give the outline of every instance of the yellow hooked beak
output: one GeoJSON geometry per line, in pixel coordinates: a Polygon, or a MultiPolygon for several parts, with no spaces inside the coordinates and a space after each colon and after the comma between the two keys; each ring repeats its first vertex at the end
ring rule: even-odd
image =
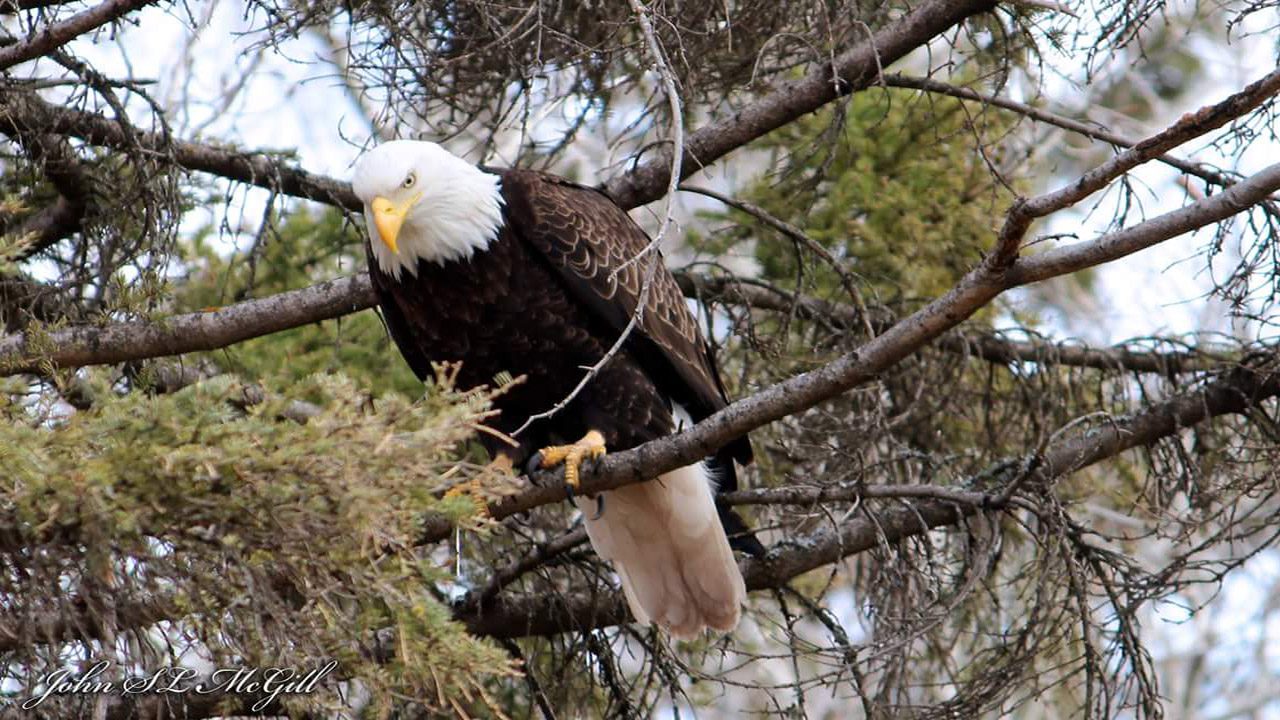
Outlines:
{"type": "Polygon", "coordinates": [[[375,227],[383,243],[394,253],[398,253],[397,240],[401,227],[408,212],[421,199],[422,195],[418,193],[399,205],[381,196],[375,197],[371,204],[371,208],[375,227]]]}

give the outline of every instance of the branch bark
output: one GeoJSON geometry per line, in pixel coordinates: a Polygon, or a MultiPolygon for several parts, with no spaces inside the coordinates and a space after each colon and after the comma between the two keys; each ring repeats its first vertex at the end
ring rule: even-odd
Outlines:
{"type": "Polygon", "coordinates": [[[44,55],[99,27],[118,19],[128,13],[153,3],[158,0],[108,0],[98,6],[46,27],[25,40],[0,49],[0,70],[44,55]]]}
{"type": "Polygon", "coordinates": [[[0,132],[4,132],[20,145],[31,160],[39,164],[41,170],[60,194],[53,203],[14,226],[4,229],[6,234],[29,238],[29,243],[15,259],[20,261],[38,253],[81,229],[91,201],[92,179],[68,141],[60,136],[44,133],[20,133],[8,127],[0,119],[0,132]]]}
{"type": "Polygon", "coordinates": [[[280,331],[349,314],[373,306],[375,299],[367,274],[360,274],[206,312],[184,314],[149,322],[142,321],[78,327],[46,333],[29,332],[0,339],[0,374],[38,373],[51,368],[106,364],[222,348],[235,343],[280,331]]]}
{"type": "MultiPolygon", "coordinates": [[[[259,299],[245,301],[208,312],[189,313],[156,320],[74,327],[43,334],[0,336],[0,376],[42,372],[47,369],[120,363],[222,348],[235,343],[368,309],[377,303],[367,274],[362,273],[259,299]]],[[[998,363],[1025,362],[1156,373],[1166,375],[1206,370],[1229,359],[1226,354],[1197,351],[1169,352],[1139,350],[1127,347],[1093,348],[1036,340],[1012,340],[991,332],[945,334],[936,341],[942,349],[998,363]]],[[[697,299],[715,298],[756,308],[787,313],[794,306],[803,317],[828,321],[838,327],[852,330],[861,326],[861,312],[851,306],[767,288],[745,281],[676,273],[684,294],[697,299]]],[[[870,319],[877,332],[891,327],[894,321],[887,311],[870,319]]],[[[18,295],[6,300],[6,285],[0,280],[0,320],[5,307],[16,306],[18,295]]],[[[54,320],[52,311],[33,314],[38,319],[54,320]]]]}
{"type": "MultiPolygon", "coordinates": [[[[964,99],[1008,110],[1040,122],[1071,131],[1092,139],[1098,140],[1123,148],[1134,148],[1139,142],[1092,124],[1079,121],[1023,103],[996,96],[980,93],[970,88],[958,86],[928,78],[920,78],[897,74],[888,74],[883,77],[885,86],[912,89],[964,99]]],[[[1171,155],[1163,154],[1153,158],[1186,174],[1195,176],[1209,183],[1223,187],[1233,184],[1235,180],[1219,172],[1171,155]]]]}
{"type": "MultiPolygon", "coordinates": [[[[926,0],[904,17],[836,57],[831,64],[815,68],[802,78],[780,84],[730,117],[699,128],[686,137],[682,166],[682,180],[730,152],[819,108],[835,99],[867,87],[875,82],[880,70],[970,17],[992,9],[997,4],[990,0],[926,0]]],[[[673,150],[668,146],[626,173],[600,186],[623,208],[636,207],[660,198],[669,184],[673,150]]]]}
{"type": "MultiPolygon", "coordinates": [[[[1030,282],[1073,272],[1115,259],[1196,228],[1219,221],[1249,207],[1280,187],[1279,163],[1203,201],[1092,241],[1009,262],[995,252],[944,295],[856,349],[824,366],[779,383],[733,403],[684,432],[612,454],[582,471],[579,493],[592,494],[651,478],[711,455],[729,441],[763,425],[811,407],[870,380],[971,316],[1005,290],[1030,282]]],[[[537,483],[526,477],[523,489],[489,504],[489,513],[497,519],[562,500],[563,490],[558,476],[540,472],[537,483]]],[[[426,519],[421,542],[435,542],[448,536],[452,528],[443,516],[426,519]]]]}
{"type": "MultiPolygon", "coordinates": [[[[848,488],[784,488],[735,492],[721,497],[731,504],[783,503],[804,505],[835,500],[940,496],[902,504],[849,520],[838,528],[826,528],[794,541],[775,544],[766,557],[741,561],[748,590],[779,588],[801,574],[875,547],[878,543],[891,543],[940,527],[952,525],[985,510],[998,510],[1012,502],[1024,508],[1032,504],[1015,496],[1005,498],[1001,493],[969,490],[963,486],[954,488],[878,486],[870,489],[848,488]]],[[[1257,367],[1241,366],[1197,391],[1185,393],[1124,418],[1063,439],[1045,449],[1033,480],[1038,487],[1122,452],[1150,444],[1214,417],[1243,412],[1264,400],[1280,395],[1280,377],[1271,358],[1257,367]]],[[[556,634],[569,631],[585,631],[630,620],[622,593],[599,595],[577,593],[564,596],[499,597],[479,611],[459,617],[474,633],[500,638],[556,634]]],[[[1024,464],[1016,460],[1005,464],[1014,472],[1024,464]]]]}
{"type": "Polygon", "coordinates": [[[171,158],[175,165],[191,170],[209,173],[283,194],[328,204],[358,212],[362,205],[351,191],[349,183],[310,173],[295,166],[285,158],[186,141],[172,140],[157,133],[126,130],[121,123],[98,114],[59,106],[46,102],[30,91],[12,88],[0,88],[0,125],[5,133],[55,134],[73,137],[92,144],[127,152],[140,150],[171,158]]]}

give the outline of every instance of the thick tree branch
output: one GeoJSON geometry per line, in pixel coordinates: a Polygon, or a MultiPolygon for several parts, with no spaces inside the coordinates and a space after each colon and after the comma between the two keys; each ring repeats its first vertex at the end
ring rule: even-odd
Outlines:
{"type": "MultiPolygon", "coordinates": [[[[1034,507],[1031,500],[966,489],[972,482],[954,488],[911,486],[894,486],[815,488],[793,487],[738,492],[721,496],[731,504],[785,503],[799,505],[877,498],[925,498],[881,509],[853,518],[837,528],[824,528],[796,541],[779,543],[763,558],[742,560],[743,574],[749,590],[779,588],[801,574],[875,547],[878,543],[891,543],[943,526],[952,525],[983,510],[999,510],[1012,500],[1020,507],[1034,507]]],[[[1280,377],[1272,356],[1257,367],[1241,366],[1199,390],[1183,394],[1140,411],[1058,441],[1045,449],[1036,466],[1034,481],[1039,486],[1130,449],[1151,444],[1211,418],[1243,412],[1262,401],[1280,395],[1280,377]]],[[[480,612],[460,617],[474,633],[501,638],[583,631],[629,621],[629,614],[621,593],[595,596],[579,593],[562,596],[499,597],[480,612]]],[[[1026,465],[1022,460],[1003,463],[1010,478],[1016,477],[1026,465]]]]}
{"type": "Polygon", "coordinates": [[[252,338],[352,313],[372,306],[375,301],[368,276],[363,274],[327,282],[257,300],[247,301],[216,310],[179,315],[155,321],[119,323],[102,326],[85,326],[45,333],[26,333],[0,339],[0,374],[37,373],[50,367],[77,367],[96,364],[105,364],[217,349],[252,338]]]}
{"type": "MultiPolygon", "coordinates": [[[[1015,261],[1009,266],[997,252],[961,279],[953,289],[858,348],[824,366],[779,383],[733,403],[684,432],[656,440],[627,451],[609,455],[583,471],[579,491],[588,494],[640,482],[714,454],[724,444],[760,426],[814,406],[870,380],[971,316],[1001,293],[1019,285],[1080,270],[1223,219],[1257,203],[1265,195],[1280,188],[1280,163],[1206,200],[1089,242],[1015,261]]],[[[544,477],[539,485],[527,480],[524,489],[491,503],[488,510],[497,519],[564,499],[559,483],[544,477]]],[[[434,542],[447,537],[452,528],[444,517],[435,517],[425,523],[422,542],[434,542]]]]}
{"type": "MultiPolygon", "coordinates": [[[[880,68],[887,66],[972,16],[992,9],[997,4],[989,0],[926,0],[905,16],[835,58],[831,64],[816,67],[802,78],[777,85],[769,92],[732,115],[691,132],[686,138],[681,180],[698,171],[732,151],[819,108],[837,98],[867,87],[875,82],[880,68]]],[[[602,189],[626,209],[645,204],[661,197],[670,180],[672,149],[667,147],[636,167],[603,185],[602,189]]]]}
{"type": "Polygon", "coordinates": [[[1095,240],[1071,244],[1021,259],[1008,270],[1005,280],[1011,287],[1035,282],[1092,267],[1119,259],[1179,235],[1226,219],[1260,203],[1280,187],[1280,163],[1276,163],[1233,185],[1217,195],[1095,240]]]}
{"type": "Polygon", "coordinates": [[[96,7],[45,27],[27,39],[0,49],[0,70],[44,55],[84,34],[113,21],[132,11],[153,3],[158,0],[108,0],[96,7]]]}
{"type": "Polygon", "coordinates": [[[128,152],[139,149],[172,159],[176,165],[191,170],[205,172],[288,195],[358,211],[361,205],[350,189],[349,183],[310,173],[295,166],[287,159],[193,142],[170,140],[156,133],[128,131],[118,122],[98,114],[58,106],[43,100],[30,91],[11,88],[0,88],[0,131],[7,133],[48,133],[73,137],[92,144],[128,152]]]}
{"type": "MultiPolygon", "coordinates": [[[[211,312],[190,313],[154,321],[68,328],[32,338],[21,335],[0,338],[0,376],[41,371],[41,366],[72,367],[128,362],[184,353],[218,349],[253,338],[368,309],[377,303],[366,273],[228,306],[211,312]],[[38,357],[24,354],[34,341],[43,352],[38,357]]],[[[1226,355],[1200,351],[1169,352],[1141,350],[1123,346],[1098,349],[1040,340],[1012,340],[993,333],[971,332],[944,335],[936,341],[940,348],[1002,364],[1021,362],[1171,374],[1205,370],[1228,359],[1226,355]]],[[[830,322],[838,328],[853,330],[861,327],[861,313],[851,306],[789,293],[745,281],[677,273],[677,279],[687,296],[702,299],[716,298],[761,309],[788,313],[794,307],[802,317],[830,322]]],[[[0,283],[0,309],[19,303],[20,286],[0,283]]],[[[870,318],[878,332],[891,327],[895,319],[885,311],[870,318]]],[[[53,319],[53,312],[36,313],[37,319],[53,319]]]]}
{"type": "MultiPolygon", "coordinates": [[[[1171,149],[1220,127],[1249,113],[1280,92],[1280,67],[1222,101],[1185,115],[1167,129],[1138,143],[1086,173],[1062,188],[1030,199],[1020,198],[1013,205],[1000,232],[996,252],[999,265],[1012,262],[1032,221],[1074,205],[1139,165],[1162,155],[1171,149]]],[[[1261,196],[1251,200],[1251,205],[1264,199],[1276,188],[1272,188],[1261,196]]]]}
{"type": "MultiPolygon", "coordinates": [[[[1255,353],[1252,362],[1234,367],[1200,389],[1186,392],[1125,417],[1115,418],[1047,446],[1033,464],[1022,458],[995,464],[992,469],[952,487],[908,485],[797,486],[741,491],[720,496],[731,505],[762,504],[813,505],[834,502],[899,499],[904,504],[875,511],[872,517],[858,517],[837,528],[823,529],[797,541],[785,541],[772,547],[765,558],[744,560],[742,566],[749,590],[780,588],[796,576],[874,547],[878,542],[893,542],[938,527],[955,524],[980,511],[1014,506],[1035,511],[1034,499],[1013,494],[1009,482],[1027,488],[1026,468],[1033,467],[1033,486],[1040,486],[1136,447],[1147,446],[1207,420],[1224,415],[1243,413],[1280,393],[1280,378],[1275,347],[1264,353],[1255,353]],[[991,486],[991,478],[1003,479],[1005,486],[982,491],[970,488],[991,486]]],[[[455,609],[455,617],[476,634],[505,638],[586,630],[629,621],[625,602],[619,593],[511,598],[498,593],[513,578],[545,560],[583,542],[581,529],[565,534],[497,572],[494,581],[477,596],[464,598],[455,609]]],[[[21,646],[34,626],[38,639],[93,639],[96,626],[87,612],[70,621],[64,617],[9,627],[0,623],[0,653],[21,646]]],[[[145,604],[120,607],[120,627],[137,628],[171,617],[171,605],[162,599],[145,604]]]]}

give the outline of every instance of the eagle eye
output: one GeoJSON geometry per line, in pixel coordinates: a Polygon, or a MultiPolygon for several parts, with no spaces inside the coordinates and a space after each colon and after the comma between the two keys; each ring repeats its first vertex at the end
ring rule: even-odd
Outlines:
{"type": "Polygon", "coordinates": [[[409,174],[401,184],[404,189],[412,188],[416,182],[416,173],[410,172],[409,174]]]}

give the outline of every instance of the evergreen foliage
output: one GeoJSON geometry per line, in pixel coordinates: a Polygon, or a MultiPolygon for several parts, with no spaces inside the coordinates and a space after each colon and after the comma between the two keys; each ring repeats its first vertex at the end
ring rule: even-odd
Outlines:
{"type": "MultiPolygon", "coordinates": [[[[190,312],[272,294],[347,275],[365,268],[365,252],[343,214],[335,209],[314,210],[300,208],[264,226],[246,249],[229,254],[212,227],[196,235],[182,256],[187,276],[173,287],[173,312],[190,312]]],[[[421,384],[392,345],[380,319],[373,311],[361,313],[254,339],[220,351],[204,354],[203,359],[249,380],[275,380],[288,385],[314,373],[343,373],[375,396],[394,391],[412,398],[421,393],[421,384]]]]}
{"type": "Polygon", "coordinates": [[[899,305],[935,296],[955,283],[989,248],[994,224],[1011,202],[1011,191],[993,178],[987,163],[999,163],[1004,152],[999,143],[1017,119],[997,111],[975,112],[954,98],[935,98],[890,88],[859,94],[838,110],[825,110],[782,128],[761,143],[778,158],[775,167],[747,186],[738,197],[799,228],[841,264],[839,271],[807,248],[767,231],[747,213],[735,211],[710,215],[730,227],[709,237],[692,237],[693,246],[711,254],[730,253],[749,243],[764,280],[817,295],[850,301],[840,273],[848,273],[859,291],[884,304],[899,305]]]}
{"type": "MultiPolygon", "coordinates": [[[[38,418],[23,404],[6,404],[0,426],[0,462],[7,478],[0,501],[6,527],[21,528],[19,536],[4,538],[7,573],[0,580],[0,597],[9,614],[4,641],[12,662],[21,659],[31,680],[63,662],[47,634],[55,631],[41,618],[72,618],[90,628],[135,602],[172,621],[170,639],[161,645],[144,633],[131,636],[132,669],[176,663],[190,650],[216,666],[312,668],[337,660],[339,677],[358,678],[377,708],[389,709],[398,695],[411,694],[440,709],[487,706],[485,680],[511,675],[516,669],[504,651],[466,633],[430,588],[450,580],[452,569],[415,544],[426,513],[443,513],[469,532],[485,530],[469,498],[440,496],[448,483],[478,479],[495,492],[503,486],[500,475],[459,459],[488,405],[486,395],[451,390],[447,374],[415,403],[391,393],[375,398],[343,375],[312,375],[279,389],[286,393],[246,407],[243,383],[225,374],[167,394],[99,392],[102,402],[66,417],[38,418]],[[319,411],[301,424],[281,416],[296,396],[316,399],[319,411]],[[70,543],[77,553],[49,552],[70,543]]],[[[80,698],[61,698],[46,711],[74,714],[80,698]]],[[[289,700],[300,707],[337,700],[331,693],[289,700]]]]}
{"type": "MultiPolygon", "coordinates": [[[[1100,2],[1082,14],[1046,1],[505,3],[484,0],[246,1],[218,98],[201,97],[220,2],[138,10],[139,3],[0,2],[0,706],[33,696],[50,672],[112,661],[112,678],[169,666],[288,667],[300,671],[338,662],[320,693],[288,698],[263,713],[360,718],[644,717],[747,713],[782,717],[1160,717],[1180,675],[1143,633],[1164,607],[1210,608],[1227,575],[1280,540],[1273,295],[1277,281],[1275,188],[1232,220],[1205,215],[1209,203],[1265,175],[1234,175],[1274,142],[1275,92],[1194,113],[1195,77],[1216,71],[1200,50],[1265,7],[1248,3],[1182,10],[1156,1],[1100,2]],[[162,357],[172,349],[95,355],[95,329],[118,329],[129,341],[184,315],[338,279],[365,269],[362,228],[343,180],[306,169],[308,154],[264,149],[278,141],[236,126],[264,84],[299,109],[320,97],[364,117],[277,143],[322,137],[339,144],[395,135],[437,139],[475,161],[545,167],[603,187],[628,206],[667,190],[665,153],[682,146],[685,171],[765,167],[727,192],[771,217],[739,209],[674,218],[701,261],[682,270],[710,332],[731,398],[747,400],[698,432],[774,417],[750,432],[756,459],[729,500],[756,527],[770,554],[741,562],[752,591],[739,629],[728,635],[678,642],[626,622],[625,601],[609,564],[590,549],[584,528],[550,488],[530,486],[487,464],[474,439],[496,391],[453,387],[454,367],[423,385],[404,364],[375,311],[358,312],[212,350],[162,357]],[[1047,215],[1089,246],[1100,226],[1127,228],[1177,204],[1214,233],[1216,292],[1255,323],[1225,344],[1171,337],[1081,353],[1041,336],[1048,313],[1098,320],[1054,291],[1053,282],[1016,290],[1002,281],[1061,241],[1037,223],[1012,233],[1016,258],[995,251],[1016,199],[1074,182],[1174,120],[1197,130],[1171,150],[1190,160],[1173,191],[1144,163],[1047,215]],[[157,17],[190,19],[184,64],[158,83],[126,60],[157,17]],[[70,43],[47,29],[115,6],[132,8],[109,29],[96,24],[70,43]],[[965,276],[998,294],[924,314],[965,276]],[[1098,119],[1134,142],[1098,141],[1098,119]],[[294,69],[342,83],[295,82],[294,69]]],[[[39,711],[48,718],[164,715],[156,698],[59,695],[39,711]]],[[[173,700],[173,715],[198,718],[251,712],[252,696],[225,697],[225,706],[173,700]]],[[[1094,292],[1084,261],[1058,280],[1094,292]]],[[[631,457],[650,458],[699,435],[659,442],[631,457]]],[[[323,298],[347,306],[358,282],[323,298]]],[[[1193,674],[1212,664],[1211,650],[1193,656],[1193,674]]]]}

